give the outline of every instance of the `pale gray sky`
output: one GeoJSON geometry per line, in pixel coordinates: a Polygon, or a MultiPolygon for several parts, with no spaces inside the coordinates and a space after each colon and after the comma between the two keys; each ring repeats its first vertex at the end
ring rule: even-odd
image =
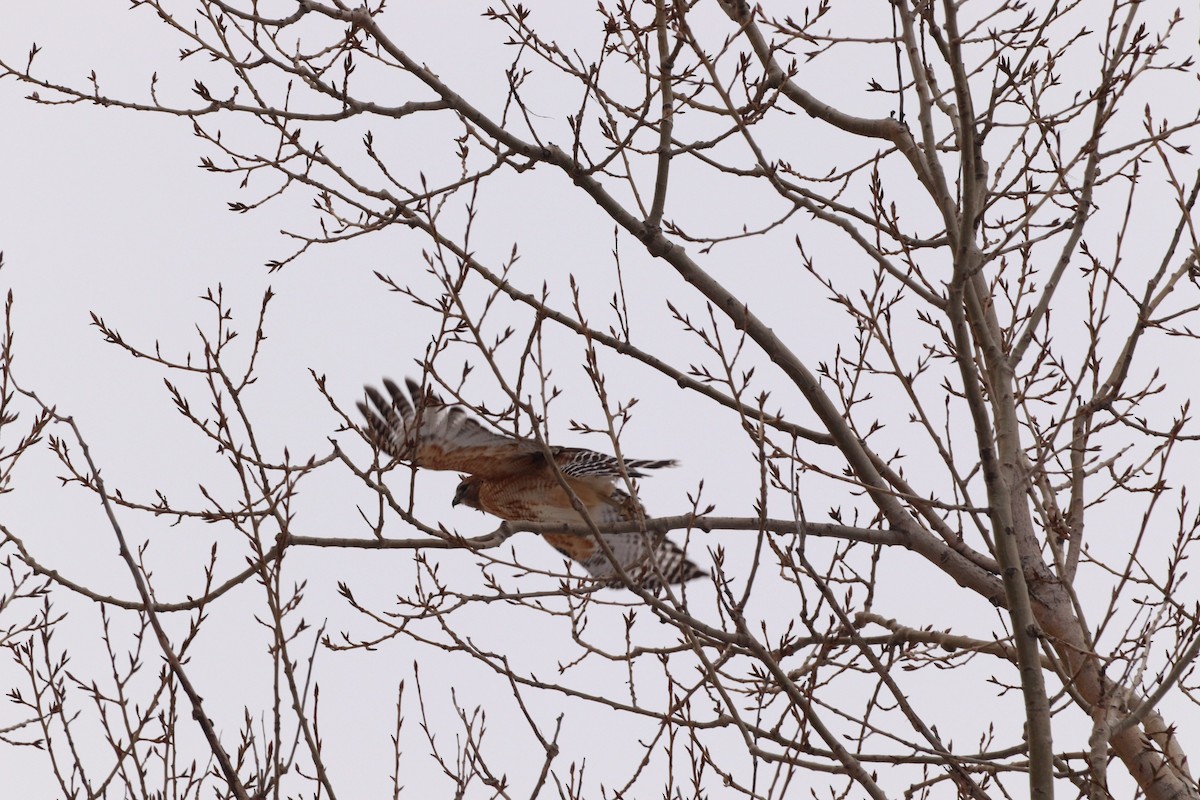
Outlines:
{"type": "MultiPolygon", "coordinates": [[[[204,505],[198,486],[227,495],[235,489],[228,465],[176,412],[163,385],[164,371],[103,342],[88,313],[95,313],[137,345],[176,355],[198,348],[196,328],[212,329],[212,313],[199,296],[221,284],[244,338],[234,352],[246,353],[262,293],[274,289],[258,384],[249,398],[262,448],[274,458],[325,455],[339,422],[316,390],[308,370],[327,375],[331,392],[349,409],[365,384],[413,373],[438,319],[384,288],[373,271],[418,284],[426,242],[401,227],[311,252],[275,275],[263,266],[294,247],[280,230],[312,231],[311,195],[300,190],[249,214],[230,213],[225,204],[242,198],[235,180],[196,168],[211,149],[192,135],[189,120],[82,105],[48,108],[24,101],[25,87],[0,81],[0,286],[15,296],[16,374],[24,386],[76,418],[111,486],[148,500],[157,489],[186,507],[204,505]]],[[[407,680],[404,781],[410,796],[443,796],[450,786],[426,754],[411,678],[418,661],[428,710],[451,750],[458,730],[450,703],[488,706],[488,756],[524,792],[542,759],[505,681],[460,654],[447,654],[397,638],[372,653],[318,651],[322,729],[334,781],[346,797],[377,797],[389,791],[396,684],[407,680]]],[[[517,284],[534,293],[547,279],[558,307],[568,309],[567,270],[596,293],[585,297],[592,321],[604,329],[614,270],[612,223],[560,175],[540,167],[529,175],[499,175],[484,186],[471,249],[495,267],[518,245],[517,284]]],[[[213,68],[175,57],[181,42],[144,12],[128,12],[125,3],[62,0],[7,7],[0,30],[0,56],[12,60],[37,41],[41,74],[78,86],[94,68],[107,92],[141,99],[155,70],[167,102],[192,105],[191,71],[213,68]]],[[[678,458],[682,465],[642,483],[642,499],[652,513],[683,513],[699,483],[720,514],[751,515],[759,483],[752,447],[733,416],[713,417],[693,393],[642,389],[645,372],[605,354],[613,394],[642,400],[621,445],[631,457],[678,458]]],[[[854,271],[863,257],[809,219],[797,219],[785,236],[715,249],[703,262],[716,277],[751,294],[755,312],[784,332],[806,362],[830,361],[854,332],[799,263],[792,236],[803,233],[810,253],[854,271]]],[[[135,593],[103,516],[92,496],[54,480],[62,470],[47,451],[27,460],[12,494],[0,496],[0,516],[41,560],[81,583],[126,599],[135,593]]],[[[487,4],[392,3],[382,20],[397,42],[489,113],[497,113],[511,52],[501,27],[479,16],[487,4]]],[[[193,672],[219,731],[232,742],[246,706],[265,721],[271,674],[264,630],[253,621],[262,590],[249,582],[220,601],[193,661],[193,672]]],[[[321,550],[290,555],[289,579],[308,583],[302,615],[310,624],[363,639],[379,633],[336,594],[344,581],[364,605],[387,610],[415,573],[412,553],[321,550]]],[[[633,770],[652,727],[560,695],[528,693],[525,700],[545,732],[564,711],[561,766],[587,759],[586,795],[633,770]]],[[[1005,619],[909,553],[888,552],[876,611],[887,616],[982,637],[1003,634],[1005,619]]],[[[244,567],[245,545],[225,529],[128,513],[121,518],[133,540],[146,543],[161,600],[175,600],[200,590],[208,550],[221,546],[220,579],[244,567]]],[[[483,647],[508,652],[527,671],[550,677],[573,654],[567,620],[494,604],[456,613],[455,624],[483,647]]],[[[635,331],[687,365],[701,351],[663,311],[665,299],[681,300],[697,320],[706,312],[680,281],[623,234],[618,238],[635,331]]],[[[946,692],[935,670],[906,677],[912,696],[933,710],[943,737],[972,749],[985,720],[994,722],[1002,746],[1019,741],[1021,695],[994,689],[965,701],[946,692]]],[[[709,233],[758,226],[780,214],[737,181],[686,170],[678,176],[667,216],[709,233]]],[[[306,481],[296,506],[294,533],[313,536],[367,536],[357,507],[371,508],[371,494],[335,463],[306,481]]],[[[555,381],[566,393],[551,410],[555,443],[605,446],[568,430],[568,420],[600,421],[578,341],[555,330],[547,340],[555,381]]],[[[381,146],[405,178],[453,176],[456,166],[443,129],[407,121],[378,124],[381,146]]],[[[812,172],[851,160],[839,138],[801,115],[765,137],[812,172]]],[[[472,536],[494,529],[494,520],[449,504],[456,476],[422,473],[417,483],[417,513],[472,536]]],[[[104,672],[96,606],[57,592],[74,670],[104,672]]],[[[854,112],[886,117],[887,97],[864,91],[865,75],[847,55],[845,71],[822,65],[805,81],[854,112]]],[[[42,754],[0,747],[0,770],[23,797],[54,797],[42,754]]],[[[625,667],[591,658],[563,679],[603,696],[627,696],[625,667]]],[[[592,41],[597,20],[564,4],[536,4],[539,20],[556,36],[592,41]]],[[[730,573],[749,568],[751,534],[695,536],[689,552],[707,568],[710,547],[725,545],[730,573]]],[[[482,588],[478,557],[452,550],[430,554],[445,581],[482,588]]],[[[805,506],[810,519],[824,519],[829,508],[866,509],[851,493],[826,480],[805,506]]],[[[623,647],[622,608],[596,608],[589,616],[591,638],[615,649],[623,647]]],[[[523,562],[547,570],[561,567],[561,556],[528,533],[505,545],[523,562]]],[[[364,123],[356,120],[321,133],[322,142],[358,160],[364,123]]],[[[814,424],[793,390],[768,373],[762,380],[795,423],[814,424]]],[[[795,613],[763,591],[750,610],[774,631],[790,623],[795,613]]],[[[540,113],[557,120],[580,102],[548,80],[540,113]]],[[[1200,743],[1200,714],[1183,703],[1169,710],[1188,744],[1200,743]]],[[[669,632],[644,613],[635,630],[645,645],[668,641],[669,632]]],[[[690,588],[697,616],[716,620],[712,586],[690,588]]],[[[658,763],[631,796],[659,796],[664,772],[658,763]]],[[[481,403],[499,403],[496,385],[480,373],[472,382],[481,403]]],[[[412,88],[379,82],[379,102],[402,103],[412,88]]],[[[1086,721],[1056,723],[1064,740],[1086,741],[1086,721]]],[[[353,435],[337,438],[362,465],[370,450],[353,435]]],[[[258,135],[245,119],[223,122],[234,139],[258,135]]],[[[171,375],[206,410],[199,381],[171,375]]],[[[713,746],[742,754],[744,744],[732,735],[713,738],[713,746]]],[[[845,678],[837,692],[870,691],[870,679],[845,678]]],[[[462,222],[462,197],[445,213],[450,225],[462,222]]],[[[648,668],[639,678],[648,693],[661,682],[648,668]]],[[[114,612],[127,642],[132,623],[114,612]]],[[[402,489],[408,474],[398,470],[389,479],[402,489]]],[[[0,687],[14,678],[0,662],[0,687]]]]}

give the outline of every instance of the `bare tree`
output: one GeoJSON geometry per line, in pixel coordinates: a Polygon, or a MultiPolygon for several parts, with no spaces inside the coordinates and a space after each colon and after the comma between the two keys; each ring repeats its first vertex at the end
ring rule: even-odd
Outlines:
{"type": "Polygon", "coordinates": [[[757,457],[745,465],[758,496],[730,516],[715,516],[698,481],[690,505],[630,526],[673,538],[712,565],[711,578],[651,593],[628,578],[622,591],[527,563],[512,533],[598,534],[590,518],[571,528],[513,523],[473,536],[446,529],[411,472],[366,447],[348,399],[314,376],[341,428],[330,450],[298,460],[260,448],[245,396],[255,385],[269,294],[247,350],[234,350],[228,303],[215,289],[196,352],[178,357],[128,340],[98,316],[105,339],[166,372],[174,405],[227,459],[235,488],[188,505],[119,492],[102,478],[79,426],[19,380],[5,345],[2,399],[28,407],[28,429],[5,411],[0,475],[46,431],[68,481],[96,494],[139,594],[120,599],[78,584],[37,558],[33,528],[4,527],[13,599],[74,592],[138,621],[125,652],[105,627],[112,667],[104,685],[59,671],[50,600],[29,627],[0,628],[28,686],[12,694],[26,711],[0,730],[35,730],[64,795],[200,796],[335,795],[352,784],[322,744],[346,732],[322,730],[313,667],[346,650],[415,653],[397,701],[394,788],[443,776],[456,796],[872,796],[1197,798],[1183,740],[1194,714],[1199,608],[1186,578],[1199,521],[1188,500],[1196,437],[1188,403],[1194,353],[1197,193],[1194,19],[1147,3],[920,2],[787,4],[615,2],[586,13],[497,2],[483,17],[512,55],[497,94],[494,75],[464,78],[463,52],[429,64],[416,55],[424,23],[382,2],[195,0],[191,9],[145,0],[134,11],[157,14],[195,78],[191,101],[156,73],[144,97],[108,95],[100,74],[77,86],[40,71],[37,46],[0,69],[40,104],[93,104],[187,118],[211,152],[202,167],[241,182],[233,210],[246,213],[289,193],[312,198],[314,214],[285,235],[296,246],[267,266],[280,271],[314,248],[398,228],[423,244],[424,263],[389,266],[378,278],[422,312],[420,377],[501,430],[542,443],[562,435],[546,422],[557,398],[585,387],[555,382],[563,364],[582,361],[603,413],[579,425],[622,455],[634,397],[684,390],[708,409],[698,427],[736,425],[757,457]],[[216,687],[201,688],[189,663],[200,631],[241,585],[258,584],[253,615],[271,632],[266,661],[274,691],[234,734],[206,711],[216,687]],[[374,548],[417,568],[393,605],[340,591],[375,634],[311,631],[292,553],[374,548]],[[128,513],[205,521],[240,534],[242,565],[212,556],[202,597],[167,598],[119,522],[128,513]],[[431,710],[419,667],[446,654],[465,656],[513,690],[491,713],[519,720],[540,750],[516,764],[498,759],[483,709],[454,701],[452,720],[431,710]],[[615,229],[613,251],[531,277],[516,260],[530,242],[546,185],[584,195],[597,209],[588,226],[615,229]],[[560,742],[565,713],[547,719],[537,701],[607,708],[638,731],[638,755],[620,774],[584,775],[588,746],[560,742]],[[357,476],[362,529],[349,536],[299,535],[292,507],[299,485],[331,472],[357,476]],[[500,651],[471,635],[471,613],[481,607],[565,625],[554,678],[526,664],[521,640],[500,651]],[[897,618],[895,598],[918,593],[943,605],[998,609],[1004,629],[933,630],[927,620],[897,618]],[[978,699],[997,692],[1024,724],[1014,731],[974,719],[972,745],[948,737],[978,699]],[[431,761],[402,767],[402,727],[415,708],[431,761]],[[480,580],[447,574],[429,554],[468,550],[480,580]],[[476,243],[481,219],[513,226],[512,252],[476,243]],[[626,620],[615,642],[588,629],[593,616],[626,620]]]}

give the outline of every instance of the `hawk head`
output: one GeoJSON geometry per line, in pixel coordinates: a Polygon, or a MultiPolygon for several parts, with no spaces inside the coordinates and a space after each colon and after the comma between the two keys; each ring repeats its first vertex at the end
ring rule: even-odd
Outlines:
{"type": "Polygon", "coordinates": [[[453,506],[464,504],[478,510],[482,510],[479,499],[479,478],[475,476],[463,476],[461,481],[456,490],[452,503],[453,506]]]}

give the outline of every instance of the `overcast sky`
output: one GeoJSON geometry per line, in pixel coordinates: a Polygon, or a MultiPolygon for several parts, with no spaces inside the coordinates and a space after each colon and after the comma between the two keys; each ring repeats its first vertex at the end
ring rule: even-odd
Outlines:
{"type": "MultiPolygon", "coordinates": [[[[293,249],[281,229],[309,229],[308,196],[296,193],[249,215],[233,214],[226,203],[239,198],[235,181],[196,168],[207,149],[184,120],[87,106],[43,108],[21,99],[28,91],[8,80],[0,85],[0,186],[0,247],[6,256],[1,285],[13,289],[17,373],[23,385],[77,419],[112,487],[148,500],[158,488],[182,505],[202,506],[198,485],[216,492],[233,489],[227,464],[175,411],[163,385],[164,371],[104,343],[89,315],[95,312],[133,343],[179,356],[199,349],[197,327],[213,330],[213,313],[199,297],[220,284],[248,344],[263,291],[274,289],[258,385],[249,397],[263,448],[278,459],[286,445],[294,460],[326,452],[339,422],[316,391],[308,369],[328,376],[331,390],[349,408],[365,383],[412,374],[438,321],[382,287],[374,270],[419,282],[423,243],[402,229],[313,252],[274,276],[263,266],[293,249]]],[[[396,685],[408,680],[405,783],[413,793],[447,786],[424,754],[412,678],[418,657],[429,710],[449,747],[457,732],[450,697],[468,709],[512,693],[505,682],[458,659],[400,642],[380,653],[319,654],[324,744],[344,796],[379,796],[389,790],[396,685]]],[[[150,73],[158,71],[165,95],[191,106],[190,79],[174,58],[179,42],[145,13],[127,13],[120,3],[54,2],[6,9],[0,48],[7,58],[41,44],[38,65],[63,82],[80,82],[94,67],[106,91],[144,99],[150,73]]],[[[126,599],[136,594],[96,502],[82,491],[62,490],[54,478],[63,471],[47,452],[28,460],[18,491],[4,497],[3,518],[43,560],[81,583],[126,599]]],[[[513,197],[479,219],[478,248],[496,261],[519,242],[525,286],[535,290],[545,273],[565,292],[564,262],[580,274],[613,271],[613,233],[592,205],[547,176],[524,182],[525,219],[504,212],[513,197]]],[[[678,457],[685,466],[658,477],[642,496],[652,511],[686,511],[686,493],[707,477],[706,496],[720,504],[716,474],[738,457],[750,465],[752,454],[734,425],[699,442],[688,424],[694,397],[647,397],[624,441],[631,457],[678,457]]],[[[262,716],[271,672],[263,630],[252,620],[259,587],[247,584],[213,612],[215,631],[193,663],[208,712],[231,741],[247,707],[262,716]]],[[[380,632],[351,613],[335,589],[344,580],[364,604],[385,608],[414,574],[411,554],[324,551],[294,555],[292,580],[308,582],[304,619],[363,639],[380,632]]],[[[122,519],[134,541],[147,541],[161,600],[176,600],[200,590],[207,554],[214,541],[224,548],[218,578],[241,571],[245,547],[227,532],[131,515],[122,519]]],[[[466,78],[487,107],[508,60],[498,30],[471,11],[432,20],[404,43],[446,78],[466,78]],[[472,60],[447,56],[469,49],[472,60]]],[[[572,710],[561,740],[574,759],[585,758],[595,782],[629,771],[639,752],[627,728],[605,730],[613,715],[550,697],[531,699],[547,731],[560,711],[572,710]]],[[[367,535],[356,509],[371,500],[344,470],[331,469],[302,493],[296,508],[296,533],[336,536],[367,535]]],[[[484,642],[526,642],[530,670],[553,675],[566,624],[496,608],[457,614],[458,624],[484,642]]],[[[536,744],[510,701],[492,711],[488,743],[491,759],[521,782],[541,761],[528,755],[536,744]]],[[[556,381],[568,391],[552,424],[558,442],[586,444],[567,432],[568,416],[598,421],[577,346],[554,366],[556,381]]],[[[70,614],[63,627],[77,673],[104,672],[94,605],[56,599],[70,614]]],[[[424,516],[473,536],[493,529],[494,522],[469,509],[449,509],[454,475],[422,475],[424,516]]],[[[28,796],[53,796],[47,765],[38,753],[6,748],[0,754],[7,789],[28,796]]],[[[480,585],[477,558],[440,553],[442,575],[463,585],[480,585]]],[[[517,539],[523,562],[561,571],[562,557],[527,534],[517,539]]],[[[582,665],[574,670],[582,685],[621,686],[623,668],[582,665]]],[[[619,648],[619,609],[592,620],[594,638],[619,648]]],[[[409,32],[423,4],[403,4],[391,11],[409,32]]],[[[741,500],[720,510],[742,514],[756,478],[743,475],[741,500]]],[[[638,326],[666,326],[661,305],[633,321],[638,326]]],[[[204,409],[202,382],[173,375],[204,409]]],[[[627,241],[627,266],[647,263],[627,241]]],[[[643,395],[628,378],[619,388],[623,396],[643,395]]],[[[445,141],[432,139],[411,146],[448,150],[445,141]]],[[[367,448],[350,437],[350,450],[368,460],[367,448]]],[[[706,540],[693,557],[707,567],[706,540]]],[[[662,639],[648,619],[646,642],[662,639]]],[[[435,175],[454,165],[420,164],[435,175]]],[[[508,184],[483,197],[491,207],[508,184]]],[[[493,387],[479,402],[499,402],[493,387]]],[[[133,629],[118,620],[125,642],[133,629]]]]}
{"type": "MultiPolygon", "coordinates": [[[[311,195],[298,191],[249,214],[230,213],[228,202],[245,198],[234,179],[197,168],[211,148],[192,135],[189,120],[82,105],[46,108],[21,99],[29,91],[8,79],[0,83],[0,286],[14,292],[15,373],[23,385],[77,420],[111,486],[147,500],[159,489],[185,506],[203,506],[200,489],[231,492],[234,480],[224,459],[177,413],[163,384],[164,370],[106,343],[91,322],[93,312],[135,344],[177,356],[199,350],[198,329],[213,330],[212,308],[199,298],[220,284],[247,349],[262,295],[273,290],[257,385],[248,397],[264,451],[279,459],[286,446],[293,461],[328,454],[333,435],[363,464],[370,449],[339,426],[308,371],[328,376],[331,393],[349,409],[365,384],[412,374],[439,320],[381,285],[375,270],[417,284],[427,243],[401,227],[308,253],[276,274],[263,265],[293,252],[285,230],[312,231],[311,195]]],[[[684,284],[653,261],[560,176],[539,168],[531,176],[500,175],[482,192],[472,249],[497,267],[518,246],[517,284],[535,293],[546,279],[560,308],[568,308],[567,271],[586,288],[613,285],[615,241],[631,286],[634,329],[687,362],[696,351],[664,311],[666,299],[686,297],[684,284]]],[[[427,701],[449,745],[455,734],[449,698],[468,708],[512,694],[506,682],[464,658],[396,639],[374,653],[318,652],[324,738],[343,797],[375,797],[388,791],[396,685],[420,668],[427,701]]],[[[7,7],[0,29],[0,55],[12,61],[37,41],[42,74],[79,86],[94,68],[108,93],[144,99],[153,71],[170,102],[192,105],[190,70],[207,67],[177,60],[180,42],[145,12],[128,12],[125,3],[60,0],[7,7]]],[[[642,400],[621,445],[631,457],[678,458],[682,465],[644,482],[641,497],[652,513],[683,513],[700,483],[720,514],[751,515],[758,488],[754,452],[735,418],[711,420],[695,395],[643,387],[644,372],[609,358],[615,395],[642,400]]],[[[54,480],[62,470],[47,451],[27,462],[14,492],[0,498],[0,515],[46,564],[97,590],[132,599],[134,588],[94,497],[54,480]]],[[[511,55],[501,28],[479,16],[485,5],[399,2],[382,19],[394,38],[445,80],[474,91],[471,101],[494,113],[511,55]]],[[[730,285],[756,288],[787,273],[786,290],[756,294],[756,312],[781,328],[794,327],[797,353],[814,364],[831,357],[850,326],[826,304],[822,287],[804,279],[790,237],[713,251],[704,264],[730,285]]],[[[217,727],[232,741],[246,705],[261,715],[270,677],[265,634],[252,617],[261,589],[250,583],[225,597],[193,667],[217,727]]],[[[320,550],[291,555],[290,579],[308,584],[303,615],[310,624],[364,638],[378,634],[337,595],[337,583],[346,582],[362,604],[386,609],[415,573],[412,553],[320,550]]],[[[246,547],[226,530],[129,514],[122,519],[134,541],[147,542],[160,598],[173,601],[200,590],[206,557],[214,542],[222,547],[221,578],[243,568],[246,547]]],[[[891,556],[879,612],[937,628],[964,627],[976,636],[1003,635],[1005,620],[906,553],[891,556]]],[[[627,719],[555,695],[531,697],[532,713],[549,729],[560,711],[569,711],[563,751],[586,761],[597,786],[607,771],[628,774],[640,752],[627,719]]],[[[566,621],[494,605],[457,614],[455,623],[486,646],[513,645],[529,671],[554,674],[571,634],[566,621]]],[[[314,536],[369,536],[358,512],[372,497],[336,463],[308,482],[295,507],[296,533],[314,536]]],[[[561,398],[549,423],[555,443],[606,446],[569,430],[569,419],[599,423],[599,410],[583,369],[580,342],[557,334],[547,341],[561,398]]],[[[668,215],[702,229],[733,232],[770,220],[781,209],[738,204],[738,185],[721,186],[724,203],[708,202],[701,178],[683,173],[668,215]]],[[[400,172],[447,176],[456,168],[443,132],[399,125],[381,133],[400,172]]],[[[494,705],[488,752],[520,782],[540,767],[540,754],[512,702],[494,705]]],[[[456,476],[422,474],[417,492],[421,516],[473,536],[494,529],[494,520],[449,504],[456,476]]],[[[981,719],[994,719],[1004,744],[1020,739],[1019,694],[976,696],[961,729],[941,733],[973,748],[981,719]]],[[[81,673],[102,669],[96,606],[61,595],[65,634],[81,673]]],[[[53,795],[41,754],[0,747],[0,772],[21,797],[53,795]]],[[[445,791],[447,784],[428,760],[415,706],[408,707],[409,796],[445,791]]],[[[858,112],[886,116],[886,99],[863,91],[863,78],[822,67],[820,89],[858,112]]],[[[731,571],[750,563],[743,535],[715,534],[691,541],[693,560],[710,566],[709,547],[727,545],[731,571]]],[[[479,559],[459,551],[431,555],[445,580],[482,587],[479,559]]],[[[590,661],[573,671],[576,683],[618,693],[625,679],[622,665],[590,661]]],[[[559,554],[526,533],[506,545],[521,561],[545,569],[562,568],[559,554]]],[[[595,35],[595,16],[569,17],[554,5],[537,9],[555,35],[595,35]]],[[[621,608],[593,613],[594,639],[622,647],[621,608]]],[[[821,164],[825,132],[801,118],[795,128],[808,137],[793,157],[821,164]]],[[[855,509],[853,495],[832,490],[812,499],[808,514],[823,519],[832,505],[855,509]]],[[[1181,703],[1171,716],[1192,746],[1200,741],[1200,713],[1181,703]]],[[[766,378],[794,422],[814,424],[794,393],[766,378]]],[[[330,134],[330,146],[352,151],[363,133],[357,120],[330,134]]],[[[790,618],[765,595],[754,612],[774,626],[790,618]]],[[[711,586],[693,585],[698,615],[714,615],[711,586]]],[[[584,298],[603,329],[610,289],[584,298]]],[[[479,403],[501,404],[495,384],[476,375],[479,403]]],[[[404,102],[406,87],[380,83],[379,102],[404,102]]],[[[912,691],[937,693],[933,672],[909,678],[912,691]]],[[[547,88],[547,116],[577,103],[547,88]]],[[[205,389],[197,378],[174,376],[202,407],[205,389]]],[[[842,239],[820,241],[827,260],[850,252],[842,239]]],[[[647,644],[666,636],[646,617],[637,630],[647,644]]],[[[242,121],[230,120],[231,135],[253,136],[242,121]]],[[[661,784],[649,781],[639,796],[655,796],[661,784]]],[[[685,311],[703,317],[703,305],[692,302],[685,311]]],[[[125,637],[133,624],[117,615],[125,637]]]]}

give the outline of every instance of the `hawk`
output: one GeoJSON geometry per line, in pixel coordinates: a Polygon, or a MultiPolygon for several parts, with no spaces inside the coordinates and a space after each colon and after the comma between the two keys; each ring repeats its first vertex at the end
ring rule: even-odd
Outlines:
{"type": "MultiPolygon", "coordinates": [[[[418,467],[464,473],[451,505],[463,504],[507,521],[579,525],[584,521],[559,483],[545,452],[534,442],[491,431],[458,405],[449,405],[411,379],[407,380],[408,395],[391,380],[383,380],[387,396],[370,386],[365,387],[367,401],[357,404],[367,423],[366,434],[379,450],[418,467]]],[[[617,458],[586,449],[552,447],[549,452],[559,472],[597,526],[638,519],[645,514],[640,504],[615,484],[623,475],[617,458]]],[[[622,569],[645,590],[660,588],[662,582],[681,583],[705,575],[675,544],[664,537],[636,531],[601,534],[622,569]]],[[[612,563],[593,537],[547,533],[542,536],[559,551],[583,565],[592,576],[620,586],[612,563]]],[[[625,459],[625,475],[643,478],[645,470],[674,466],[673,460],[625,459]]]]}

